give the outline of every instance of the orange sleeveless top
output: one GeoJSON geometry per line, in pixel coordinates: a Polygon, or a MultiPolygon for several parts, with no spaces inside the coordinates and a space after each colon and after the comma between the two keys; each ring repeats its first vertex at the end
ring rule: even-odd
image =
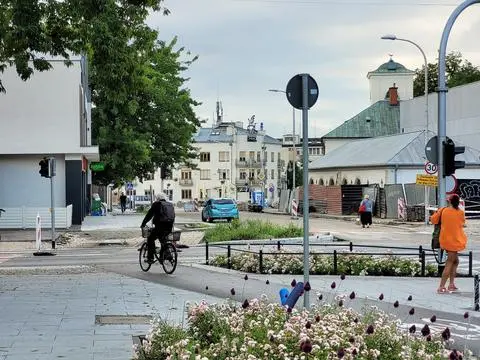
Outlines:
{"type": "Polygon", "coordinates": [[[438,224],[441,218],[440,245],[442,249],[449,251],[456,252],[464,250],[466,248],[467,238],[463,228],[465,221],[465,215],[464,211],[448,207],[439,209],[435,214],[433,214],[430,219],[433,224],[438,224]]]}

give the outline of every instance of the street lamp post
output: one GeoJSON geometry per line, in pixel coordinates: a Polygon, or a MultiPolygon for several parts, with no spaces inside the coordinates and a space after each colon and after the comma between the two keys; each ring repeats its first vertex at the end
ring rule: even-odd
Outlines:
{"type": "MultiPolygon", "coordinates": [[[[428,107],[429,109],[428,100],[428,64],[426,56],[423,50],[419,45],[414,42],[410,40],[396,37],[396,35],[385,35],[380,38],[386,40],[396,40],[406,42],[411,44],[415,46],[421,53],[423,57],[424,61],[424,82],[425,110],[426,128],[424,136],[424,142],[426,147],[428,141],[429,121],[429,114],[428,107]]],[[[429,220],[428,208],[429,196],[428,188],[426,185],[424,188],[424,194],[425,216],[425,224],[428,224],[429,220]]]]}
{"type": "MultiPolygon", "coordinates": [[[[295,194],[296,178],[296,160],[297,156],[296,147],[296,135],[295,130],[296,126],[295,122],[295,109],[292,105],[292,117],[293,121],[292,136],[293,142],[292,140],[293,145],[292,146],[293,156],[292,177],[292,189],[294,196],[295,194]]],[[[277,89],[269,89],[270,92],[282,93],[286,94],[286,91],[281,90],[277,89]]],[[[297,219],[297,218],[296,214],[293,218],[297,219]]],[[[287,167],[288,169],[288,164],[287,167]]]]}

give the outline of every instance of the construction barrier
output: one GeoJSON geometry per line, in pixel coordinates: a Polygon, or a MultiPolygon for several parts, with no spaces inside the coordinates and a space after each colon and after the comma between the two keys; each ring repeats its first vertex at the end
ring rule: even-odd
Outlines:
{"type": "Polygon", "coordinates": [[[292,208],[291,206],[292,212],[292,216],[298,216],[298,205],[295,199],[292,199],[292,208]]]}

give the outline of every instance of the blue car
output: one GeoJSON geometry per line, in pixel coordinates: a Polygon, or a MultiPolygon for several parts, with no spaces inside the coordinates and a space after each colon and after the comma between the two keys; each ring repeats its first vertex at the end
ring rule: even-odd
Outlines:
{"type": "Polygon", "coordinates": [[[204,203],[204,207],[202,211],[202,221],[214,222],[213,220],[221,219],[225,219],[230,222],[233,219],[239,219],[239,212],[236,204],[234,200],[230,199],[210,199],[204,203]]]}

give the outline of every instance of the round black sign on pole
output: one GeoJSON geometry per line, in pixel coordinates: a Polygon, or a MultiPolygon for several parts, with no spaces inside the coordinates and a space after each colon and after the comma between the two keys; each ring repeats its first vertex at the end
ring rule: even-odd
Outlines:
{"type": "MultiPolygon", "coordinates": [[[[303,109],[303,103],[302,99],[303,95],[302,80],[302,75],[298,74],[291,78],[287,85],[286,92],[287,99],[292,106],[297,109],[303,109]]],[[[316,102],[318,98],[319,94],[318,90],[318,86],[315,80],[308,74],[308,108],[310,109],[316,102]]]]}

